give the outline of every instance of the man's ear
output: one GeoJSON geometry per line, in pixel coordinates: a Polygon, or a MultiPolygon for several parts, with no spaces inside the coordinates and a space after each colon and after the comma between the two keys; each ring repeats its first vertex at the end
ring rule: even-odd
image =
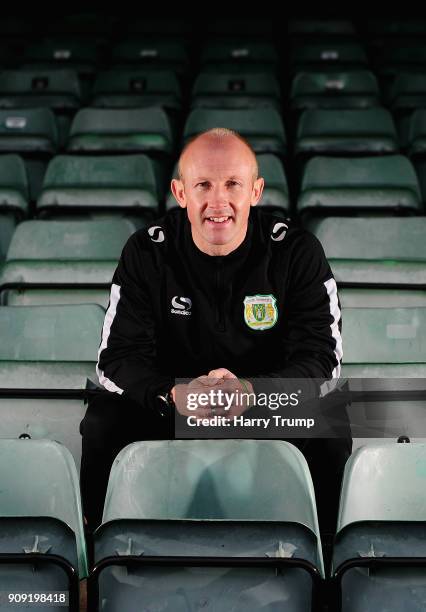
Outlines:
{"type": "Polygon", "coordinates": [[[250,204],[252,206],[256,206],[260,200],[262,196],[264,185],[264,180],[261,176],[258,179],[254,181],[252,191],[251,201],[250,204]]]}
{"type": "Polygon", "coordinates": [[[183,181],[176,179],[172,179],[171,184],[171,190],[173,195],[180,207],[186,208],[186,200],[184,186],[183,181]]]}

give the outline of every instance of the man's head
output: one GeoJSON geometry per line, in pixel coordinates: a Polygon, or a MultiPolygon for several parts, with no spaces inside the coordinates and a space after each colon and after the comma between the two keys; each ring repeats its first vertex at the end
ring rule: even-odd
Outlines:
{"type": "Polygon", "coordinates": [[[264,183],[263,178],[259,178],[256,157],[252,148],[240,135],[224,128],[214,128],[194,137],[184,148],[179,159],[179,178],[172,180],[171,188],[174,196],[181,207],[186,208],[191,227],[193,240],[199,249],[211,255],[225,255],[236,249],[244,239],[247,229],[248,218],[251,206],[255,206],[261,198],[264,183]]]}

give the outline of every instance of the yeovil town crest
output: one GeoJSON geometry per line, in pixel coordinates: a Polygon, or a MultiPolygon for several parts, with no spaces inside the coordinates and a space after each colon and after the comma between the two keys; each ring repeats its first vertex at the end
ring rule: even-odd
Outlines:
{"type": "Polygon", "coordinates": [[[270,328],[276,323],[278,316],[278,312],[276,306],[276,298],[270,294],[268,295],[262,295],[246,296],[244,300],[244,319],[246,323],[251,329],[260,330],[265,330],[270,328]]]}

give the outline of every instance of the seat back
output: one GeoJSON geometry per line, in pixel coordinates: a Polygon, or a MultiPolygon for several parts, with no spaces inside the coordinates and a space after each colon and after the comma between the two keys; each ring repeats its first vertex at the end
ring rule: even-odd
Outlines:
{"type": "Polygon", "coordinates": [[[38,362],[84,363],[95,361],[104,317],[104,311],[100,306],[92,305],[65,306],[40,306],[4,307],[0,308],[0,335],[2,339],[0,346],[0,362],[38,362]]]}
{"type": "Polygon", "coordinates": [[[75,391],[83,392],[89,379],[96,383],[95,365],[105,311],[99,305],[85,305],[68,306],[0,306],[0,388],[3,392],[0,401],[0,408],[2,423],[0,437],[24,437],[53,439],[64,443],[73,454],[75,461],[79,465],[81,450],[81,437],[79,431],[79,424],[86,410],[83,397],[74,397],[75,391]],[[71,397],[57,398],[55,391],[71,390],[71,397]],[[21,389],[20,395],[3,389],[21,389]]]}
{"type": "Polygon", "coordinates": [[[92,303],[93,298],[101,299],[101,306],[108,302],[109,287],[115,269],[124,245],[136,228],[132,222],[120,218],[100,221],[46,221],[38,220],[22,222],[16,229],[0,277],[1,302],[8,305],[16,305],[74,303],[92,303]]]}
{"type": "Polygon", "coordinates": [[[37,202],[37,209],[45,215],[65,214],[72,209],[84,212],[106,210],[112,213],[145,212],[156,213],[158,209],[158,188],[152,161],[144,155],[104,156],[79,156],[61,155],[55,157],[49,164],[44,178],[42,190],[37,202]]]}
{"type": "Polygon", "coordinates": [[[367,284],[381,286],[391,285],[403,287],[408,285],[426,288],[426,242],[424,238],[426,231],[426,218],[373,218],[328,217],[311,223],[311,228],[324,247],[325,253],[338,283],[351,283],[361,287],[367,284]]]}
{"type": "Polygon", "coordinates": [[[104,509],[103,522],[120,519],[166,519],[287,521],[304,525],[317,536],[318,556],[321,560],[319,533],[314,492],[311,477],[305,459],[298,449],[289,443],[278,441],[230,440],[177,440],[173,441],[150,441],[131,444],[120,452],[112,467],[104,509]]]}
{"type": "Polygon", "coordinates": [[[237,131],[249,141],[256,153],[274,153],[282,156],[286,150],[286,137],[282,118],[276,109],[271,108],[237,110],[195,109],[188,115],[184,130],[184,140],[188,140],[198,133],[219,126],[228,128],[237,131]]]}
{"type": "Polygon", "coordinates": [[[47,108],[32,109],[0,110],[0,150],[3,151],[20,153],[29,155],[46,154],[51,155],[56,152],[58,145],[58,129],[52,110],[47,108]]]}
{"type": "Polygon", "coordinates": [[[67,151],[107,152],[111,151],[132,152],[145,152],[171,154],[173,146],[172,130],[169,119],[163,109],[151,107],[142,109],[109,109],[87,108],[80,110],[76,115],[71,126],[67,147],[67,151]]]}
{"type": "Polygon", "coordinates": [[[424,483],[426,475],[426,443],[400,444],[381,443],[383,444],[370,444],[356,450],[349,459],[345,468],[338,519],[338,531],[350,524],[363,521],[426,521],[426,489],[424,483]]]}
{"type": "Polygon", "coordinates": [[[47,440],[14,440],[0,439],[0,517],[50,517],[58,519],[70,527],[75,535],[78,558],[78,569],[80,578],[87,577],[87,564],[78,478],[75,465],[71,455],[67,449],[58,443],[47,440]]]}
{"type": "Polygon", "coordinates": [[[406,157],[398,155],[357,158],[317,157],[310,159],[306,165],[302,181],[301,191],[297,206],[301,213],[307,212],[325,215],[325,210],[362,210],[379,211],[402,210],[414,212],[421,210],[421,198],[419,186],[414,167],[406,157]]]}
{"type": "Polygon", "coordinates": [[[397,153],[399,149],[398,137],[392,116],[389,111],[383,108],[330,110],[326,109],[313,109],[304,111],[298,123],[295,152],[304,156],[316,154],[365,155],[397,153]]]}

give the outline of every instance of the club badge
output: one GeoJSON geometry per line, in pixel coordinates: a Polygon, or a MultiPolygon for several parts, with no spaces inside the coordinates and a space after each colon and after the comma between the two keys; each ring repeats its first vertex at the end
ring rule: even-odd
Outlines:
{"type": "Polygon", "coordinates": [[[276,306],[276,298],[272,295],[259,295],[246,296],[244,300],[244,319],[246,323],[251,329],[258,330],[265,330],[270,328],[277,323],[278,313],[276,306]]]}

